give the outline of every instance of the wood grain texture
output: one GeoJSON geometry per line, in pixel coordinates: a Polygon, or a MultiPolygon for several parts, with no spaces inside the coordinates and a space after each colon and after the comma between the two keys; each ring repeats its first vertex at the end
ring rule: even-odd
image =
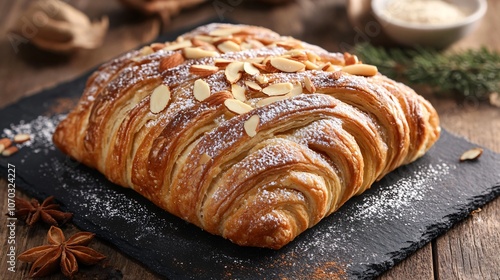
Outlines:
{"type": "MultiPolygon", "coordinates": [[[[44,52],[24,43],[16,54],[9,40],[8,31],[30,0],[0,0],[0,108],[41,89],[76,77],[107,60],[151,40],[157,36],[161,23],[157,18],[147,18],[121,8],[117,1],[72,0],[68,2],[86,13],[92,18],[98,18],[106,14],[110,17],[110,29],[102,48],[92,51],[83,51],[70,56],[61,56],[44,52]]],[[[498,279],[500,272],[500,218],[500,197],[433,242],[428,244],[384,274],[378,279],[498,279]]],[[[298,0],[291,4],[270,9],[262,5],[247,4],[229,5],[240,1],[221,1],[227,5],[222,11],[214,8],[215,1],[210,1],[198,7],[188,10],[173,18],[162,32],[166,32],[191,25],[213,18],[269,27],[283,34],[295,36],[301,39],[321,46],[331,51],[341,50],[343,45],[351,45],[360,40],[360,36],[348,23],[344,5],[346,1],[308,0],[298,0]]],[[[461,101],[434,98],[431,94],[424,94],[435,106],[440,115],[443,127],[451,132],[500,153],[500,109],[478,103],[473,100],[461,101]]],[[[496,14],[500,9],[500,1],[490,0],[488,13],[476,32],[454,45],[452,49],[476,48],[482,44],[500,51],[500,37],[495,35],[500,24],[500,17],[496,14]]],[[[122,271],[126,279],[162,279],[111,246],[96,239],[90,246],[108,256],[109,264],[122,271]]],[[[45,242],[46,226],[31,230],[18,224],[16,235],[19,244],[17,253],[45,242]]],[[[16,274],[8,274],[5,256],[2,252],[0,270],[5,279],[21,279],[25,277],[29,267],[25,264],[18,263],[16,274]]],[[[6,213],[6,180],[0,180],[0,211],[6,213]]],[[[2,219],[0,229],[1,237],[7,235],[7,230],[2,219]]],[[[64,229],[67,235],[79,230],[70,225],[64,229]]],[[[7,243],[2,237],[0,247],[5,253],[7,243]]],[[[57,274],[47,279],[62,279],[61,275],[57,274]]],[[[17,192],[18,197],[26,197],[22,192],[17,192]]]]}

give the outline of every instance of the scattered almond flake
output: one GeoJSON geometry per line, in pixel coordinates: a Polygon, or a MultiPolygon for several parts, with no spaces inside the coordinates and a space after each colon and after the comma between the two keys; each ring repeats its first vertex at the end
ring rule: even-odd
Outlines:
{"type": "Polygon", "coordinates": [[[477,147],[469,150],[468,150],[465,152],[460,156],[460,160],[461,162],[466,161],[470,161],[478,159],[482,154],[484,149],[477,147]]]}
{"type": "Polygon", "coordinates": [[[30,140],[31,138],[31,136],[29,134],[21,133],[22,134],[18,134],[14,136],[14,142],[20,144],[18,143],[23,143],[30,140]]]}
{"type": "Polygon", "coordinates": [[[8,138],[3,138],[1,139],[0,140],[0,153],[4,151],[5,149],[9,148],[12,144],[12,140],[8,138]]]}
{"type": "Polygon", "coordinates": [[[8,157],[18,152],[19,150],[19,148],[15,146],[11,146],[5,149],[1,152],[1,155],[5,157],[8,157]]]}

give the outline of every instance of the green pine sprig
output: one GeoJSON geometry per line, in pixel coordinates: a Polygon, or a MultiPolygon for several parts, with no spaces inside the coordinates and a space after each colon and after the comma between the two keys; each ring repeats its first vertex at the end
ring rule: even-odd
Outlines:
{"type": "Polygon", "coordinates": [[[424,48],[409,49],[376,47],[369,44],[361,44],[356,46],[354,51],[364,63],[376,65],[381,73],[396,80],[407,82],[414,85],[427,85],[433,88],[437,94],[459,94],[465,97],[474,97],[480,99],[486,99],[491,92],[500,92],[500,53],[483,47],[478,49],[455,52],[443,53],[436,50],[424,48]]]}

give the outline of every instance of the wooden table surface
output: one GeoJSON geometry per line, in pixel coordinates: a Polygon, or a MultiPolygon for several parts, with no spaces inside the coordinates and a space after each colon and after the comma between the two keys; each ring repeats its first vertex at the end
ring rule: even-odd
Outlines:
{"type": "MultiPolygon", "coordinates": [[[[120,54],[152,40],[161,32],[166,32],[216,18],[243,23],[261,25],[271,28],[282,34],[290,35],[321,46],[331,51],[338,51],[343,44],[351,44],[359,38],[347,20],[344,1],[297,0],[293,4],[271,7],[257,6],[243,3],[239,1],[211,0],[200,6],[184,11],[165,24],[155,17],[145,17],[121,7],[118,1],[72,0],[68,2],[94,19],[106,15],[110,18],[110,27],[103,46],[93,51],[81,51],[70,56],[50,54],[39,50],[28,44],[13,45],[10,28],[29,4],[30,0],[0,0],[0,107],[13,103],[22,97],[31,95],[42,89],[75,78],[91,68],[120,54]],[[225,8],[217,10],[213,5],[225,3],[225,8]]],[[[500,279],[500,198],[496,198],[477,213],[470,216],[446,233],[425,246],[381,276],[380,279],[500,279]]],[[[500,109],[474,100],[461,101],[439,98],[426,94],[439,113],[444,129],[500,153],[500,109]]],[[[454,45],[454,49],[475,48],[484,45],[500,51],[500,37],[497,32],[500,27],[500,1],[490,0],[488,13],[476,32],[454,45]]],[[[125,279],[162,279],[105,242],[94,240],[91,247],[107,255],[109,264],[122,272],[125,279]]],[[[47,228],[42,226],[31,230],[19,224],[16,229],[18,254],[27,249],[45,243],[47,228]]],[[[8,272],[6,263],[7,237],[6,221],[2,221],[0,228],[2,253],[0,265],[0,275],[5,275],[4,279],[26,279],[29,265],[18,262],[16,273],[8,272]]],[[[6,214],[6,180],[0,181],[0,212],[6,214]]],[[[70,224],[65,230],[66,235],[79,231],[70,224]]],[[[57,274],[48,279],[60,279],[62,274],[57,274]]],[[[21,191],[17,191],[17,197],[27,197],[21,191]]]]}

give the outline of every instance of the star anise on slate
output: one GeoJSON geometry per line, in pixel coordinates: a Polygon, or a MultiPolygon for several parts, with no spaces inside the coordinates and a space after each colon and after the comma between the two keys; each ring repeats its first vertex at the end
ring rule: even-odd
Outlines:
{"type": "Polygon", "coordinates": [[[57,270],[59,266],[64,275],[71,278],[78,270],[78,263],[89,265],[95,264],[106,258],[104,255],[86,246],[90,243],[95,234],[88,232],[80,232],[75,234],[66,240],[65,236],[60,228],[52,226],[49,230],[47,239],[49,244],[35,247],[24,252],[18,256],[19,260],[25,262],[33,262],[32,266],[29,273],[29,277],[41,277],[49,275],[57,270]]]}
{"type": "Polygon", "coordinates": [[[19,218],[24,219],[27,224],[31,226],[41,219],[43,221],[48,224],[55,226],[61,225],[71,219],[72,215],[73,214],[61,211],[59,205],[54,202],[54,197],[50,196],[44,200],[41,205],[35,198],[30,201],[15,198],[16,206],[15,217],[19,218]]]}

